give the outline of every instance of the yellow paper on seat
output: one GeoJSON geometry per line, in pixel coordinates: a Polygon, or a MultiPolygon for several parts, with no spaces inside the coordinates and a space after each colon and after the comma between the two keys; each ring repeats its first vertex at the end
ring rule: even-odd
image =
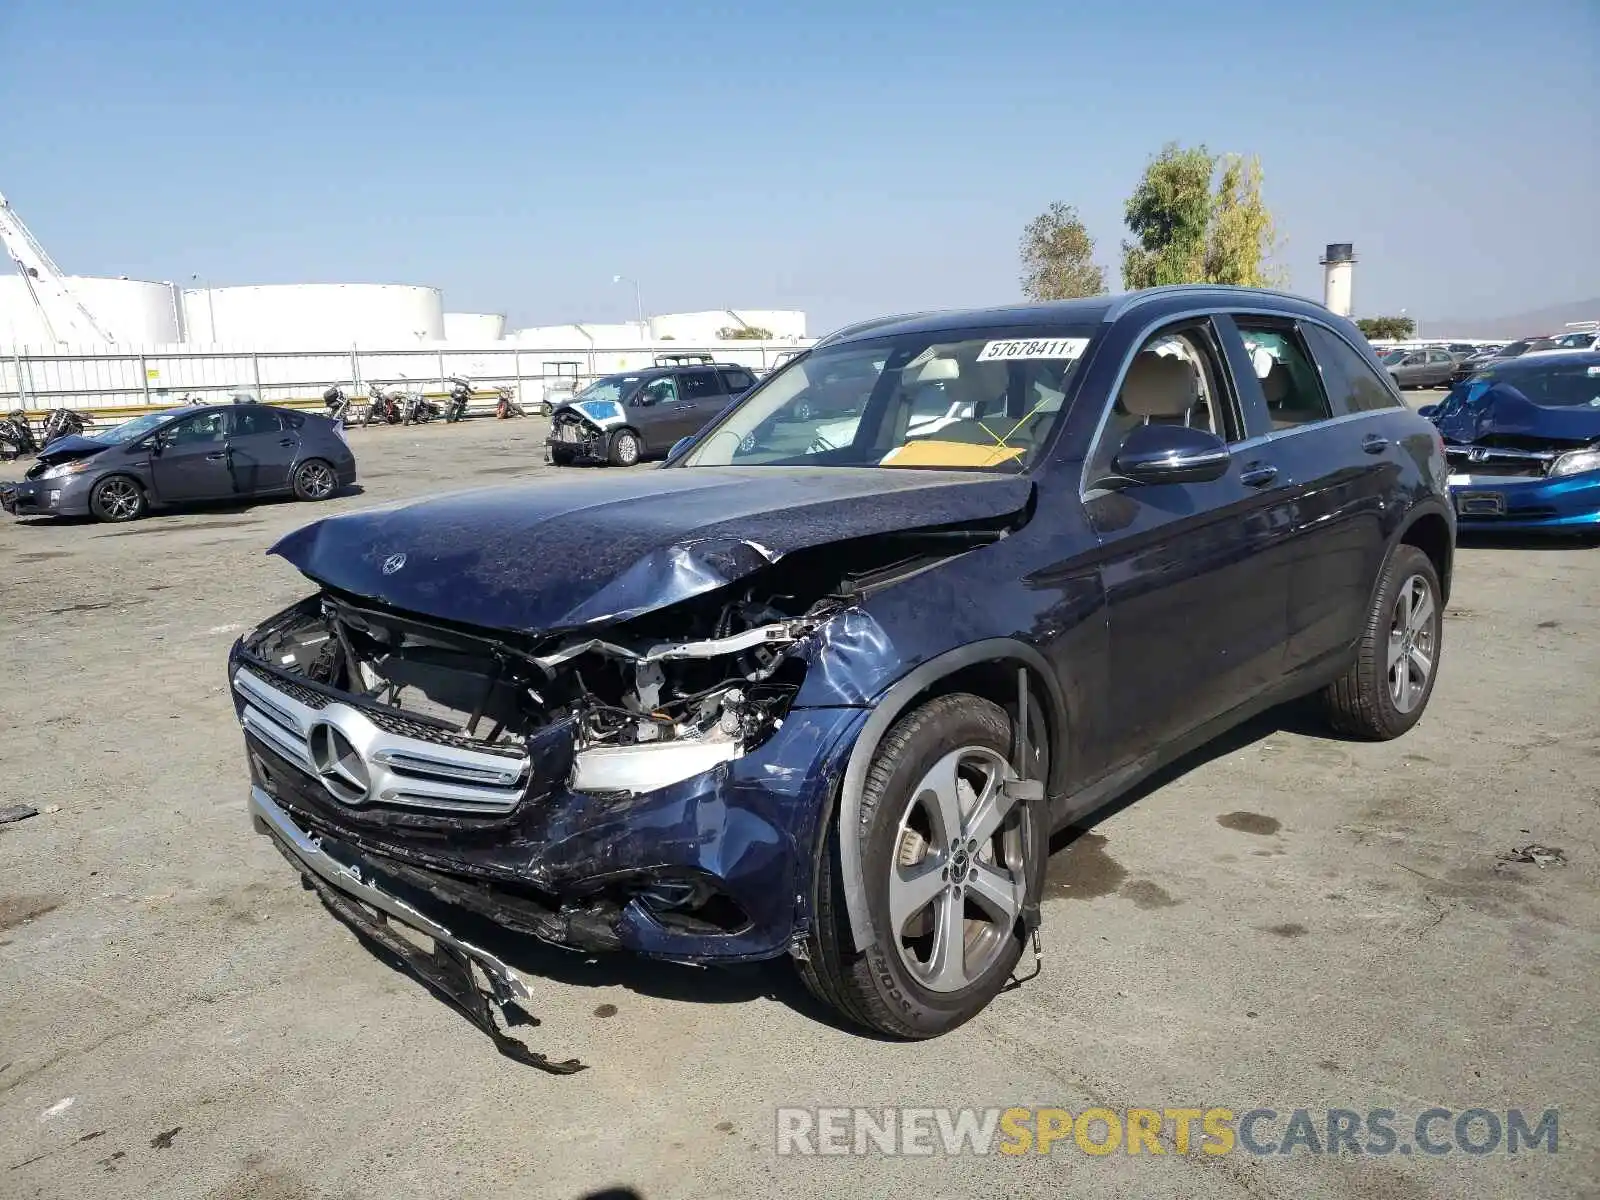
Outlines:
{"type": "Polygon", "coordinates": [[[882,466],[973,468],[993,467],[1019,458],[1024,454],[1024,449],[1002,445],[983,445],[927,439],[919,439],[907,443],[888,453],[881,461],[882,466]]]}

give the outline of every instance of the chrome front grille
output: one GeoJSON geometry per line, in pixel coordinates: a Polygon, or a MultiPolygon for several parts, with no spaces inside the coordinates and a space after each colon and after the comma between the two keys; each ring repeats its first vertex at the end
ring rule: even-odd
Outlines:
{"type": "Polygon", "coordinates": [[[240,718],[244,728],[314,779],[338,802],[353,807],[372,805],[491,815],[511,812],[525,791],[529,760],[401,734],[384,725],[404,726],[401,721],[379,723],[367,711],[304,689],[282,689],[244,666],[233,677],[233,687],[246,700],[240,718]]]}

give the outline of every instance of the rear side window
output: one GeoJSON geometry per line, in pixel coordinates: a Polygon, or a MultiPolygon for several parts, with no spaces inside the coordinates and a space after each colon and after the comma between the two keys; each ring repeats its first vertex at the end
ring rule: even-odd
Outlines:
{"type": "Polygon", "coordinates": [[[282,426],[276,411],[270,408],[254,406],[238,407],[233,412],[233,428],[234,436],[246,436],[281,432],[282,426]]]}
{"type": "Polygon", "coordinates": [[[684,371],[680,375],[680,381],[686,399],[691,401],[725,394],[722,382],[716,371],[708,369],[684,371]]]}
{"type": "Polygon", "coordinates": [[[1302,328],[1320,369],[1326,390],[1337,406],[1342,405],[1346,412],[1362,412],[1401,407],[1401,402],[1360,355],[1336,335],[1316,325],[1307,324],[1302,328]]]}
{"type": "Polygon", "coordinates": [[[1332,413],[1318,373],[1295,326],[1285,323],[1268,323],[1241,316],[1234,318],[1246,351],[1250,357],[1267,406],[1273,430],[1287,429],[1328,419],[1332,413]]]}
{"type": "Polygon", "coordinates": [[[747,371],[734,369],[724,369],[722,373],[728,392],[732,394],[738,394],[754,386],[755,380],[747,371]]]}

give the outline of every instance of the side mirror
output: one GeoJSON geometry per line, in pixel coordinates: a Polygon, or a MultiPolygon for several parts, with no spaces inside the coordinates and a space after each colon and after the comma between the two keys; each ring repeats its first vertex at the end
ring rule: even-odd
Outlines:
{"type": "Polygon", "coordinates": [[[685,436],[674,443],[668,453],[668,460],[673,459],[693,441],[693,436],[685,436]]]}
{"type": "Polygon", "coordinates": [[[1227,444],[1209,431],[1173,425],[1140,425],[1127,435],[1112,464],[1117,473],[1140,484],[1157,484],[1207,482],[1220,478],[1228,469],[1232,458],[1227,444]]]}
{"type": "Polygon", "coordinates": [[[1438,413],[1440,405],[1435,404],[1421,406],[1417,411],[1418,415],[1427,418],[1431,418],[1438,413]]]}

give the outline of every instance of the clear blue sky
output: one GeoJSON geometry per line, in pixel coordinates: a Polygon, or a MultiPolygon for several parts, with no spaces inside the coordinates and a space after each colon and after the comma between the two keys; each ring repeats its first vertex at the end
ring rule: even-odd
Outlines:
{"type": "Polygon", "coordinates": [[[802,306],[816,331],[885,311],[1005,302],[1016,297],[1016,242],[1023,224],[1054,199],[1078,205],[1106,263],[1118,263],[1122,205],[1147,158],[1168,139],[1260,154],[1293,288],[1319,294],[1322,244],[1355,241],[1359,311],[1490,317],[1600,295],[1600,5],[1594,0],[1312,3],[871,3],[735,4],[541,0],[432,3],[363,0],[178,3],[167,0],[0,0],[0,187],[67,271],[217,283],[368,281],[436,284],[450,309],[508,311],[514,324],[631,318],[634,297],[612,274],[637,276],[649,311],[802,306]]]}

